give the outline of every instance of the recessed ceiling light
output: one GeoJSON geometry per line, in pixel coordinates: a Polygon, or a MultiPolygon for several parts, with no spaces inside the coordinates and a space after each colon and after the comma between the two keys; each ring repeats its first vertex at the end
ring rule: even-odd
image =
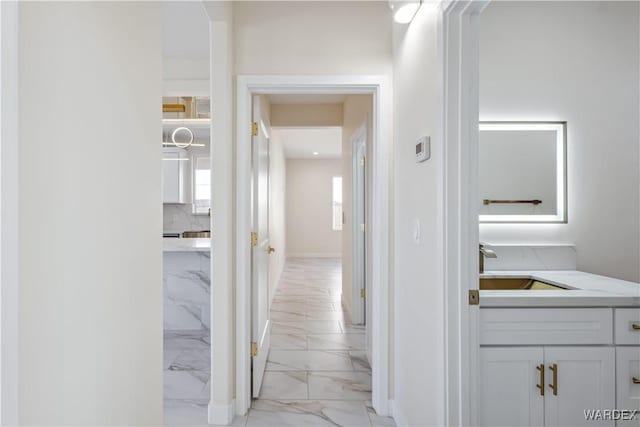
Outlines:
{"type": "Polygon", "coordinates": [[[318,156],[319,154],[319,152],[313,152],[314,157],[315,156],[318,156]]]}
{"type": "Polygon", "coordinates": [[[396,22],[403,24],[407,24],[411,22],[416,14],[421,5],[422,0],[389,0],[389,5],[393,13],[394,18],[396,22]]]}

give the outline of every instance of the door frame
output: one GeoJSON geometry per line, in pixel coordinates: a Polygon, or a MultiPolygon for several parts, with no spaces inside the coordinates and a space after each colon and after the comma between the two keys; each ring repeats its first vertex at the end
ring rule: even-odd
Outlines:
{"type": "MultiPolygon", "coordinates": [[[[365,227],[365,241],[364,246],[360,249],[358,242],[359,228],[357,217],[358,193],[359,189],[356,183],[356,176],[358,172],[358,160],[355,155],[357,151],[356,143],[364,136],[365,159],[366,158],[367,142],[367,120],[350,136],[350,141],[352,156],[352,163],[351,167],[352,171],[351,191],[352,213],[351,217],[352,231],[351,239],[352,243],[352,298],[351,315],[352,319],[358,320],[358,324],[366,324],[366,242],[367,236],[365,227]],[[365,290],[365,296],[363,299],[360,294],[360,282],[365,290]],[[360,256],[362,257],[362,265],[359,264],[360,256]],[[358,254],[361,249],[362,255],[358,254]]],[[[363,183],[364,189],[364,208],[365,225],[367,217],[366,214],[367,209],[366,162],[365,163],[365,171],[363,183]]]]}
{"type": "Polygon", "coordinates": [[[479,231],[478,226],[478,190],[476,177],[478,173],[479,71],[479,31],[480,15],[491,0],[452,0],[443,4],[441,35],[442,67],[443,148],[444,182],[443,194],[444,242],[445,306],[445,353],[446,375],[445,414],[447,425],[478,425],[479,305],[468,305],[468,292],[479,288],[478,260],[479,231]]]}
{"type": "Polygon", "coordinates": [[[18,168],[18,2],[0,2],[0,173],[0,341],[0,425],[18,425],[18,353],[19,349],[18,334],[18,168]]]}
{"type": "Polygon", "coordinates": [[[373,272],[370,282],[373,315],[370,324],[372,339],[372,405],[380,415],[389,414],[389,224],[390,213],[389,202],[391,149],[391,97],[389,79],[385,76],[358,75],[340,76],[314,75],[239,75],[237,79],[236,118],[236,231],[235,242],[236,268],[235,273],[236,295],[236,352],[235,356],[236,374],[236,413],[243,416],[251,405],[250,371],[251,281],[250,235],[251,229],[250,181],[251,173],[251,138],[250,131],[252,94],[307,94],[311,93],[326,94],[372,94],[374,103],[372,141],[373,157],[372,167],[373,187],[370,193],[373,204],[371,235],[373,272]]]}

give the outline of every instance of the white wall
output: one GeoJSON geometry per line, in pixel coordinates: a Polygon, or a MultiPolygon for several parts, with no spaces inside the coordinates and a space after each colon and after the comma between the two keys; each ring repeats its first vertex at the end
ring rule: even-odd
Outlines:
{"type": "Polygon", "coordinates": [[[277,250],[271,254],[269,267],[270,275],[270,283],[269,287],[271,300],[275,294],[275,290],[278,284],[285,265],[287,252],[286,231],[286,163],[282,141],[277,137],[277,133],[272,132],[269,144],[270,163],[269,178],[269,231],[270,245],[277,250]]]}
{"type": "Polygon", "coordinates": [[[329,126],[341,126],[343,118],[343,108],[342,104],[273,104],[271,110],[271,118],[272,126],[292,127],[296,126],[307,127],[318,126],[316,127],[329,126]]]}
{"type": "Polygon", "coordinates": [[[18,425],[18,365],[19,361],[18,320],[18,295],[19,291],[18,276],[18,234],[17,225],[19,220],[18,205],[18,149],[19,145],[17,132],[18,120],[18,90],[17,86],[18,76],[18,2],[0,2],[0,52],[1,56],[0,73],[0,228],[0,282],[1,286],[0,301],[0,380],[1,384],[0,397],[0,425],[18,425]]]}
{"type": "Polygon", "coordinates": [[[234,398],[235,358],[234,257],[235,224],[233,174],[234,155],[233,124],[234,91],[232,87],[233,79],[233,35],[232,20],[233,10],[231,2],[206,2],[205,7],[210,19],[210,41],[211,53],[210,57],[211,107],[212,115],[211,138],[212,168],[212,208],[211,227],[213,234],[211,252],[212,287],[211,292],[211,326],[212,358],[211,375],[213,379],[211,387],[211,398],[209,406],[209,422],[219,424],[231,423],[234,415],[233,398],[234,398]]]}
{"type": "Polygon", "coordinates": [[[439,89],[440,80],[438,30],[440,12],[429,3],[424,3],[410,25],[395,24],[393,33],[394,47],[394,229],[395,236],[394,269],[394,349],[393,358],[395,377],[394,415],[399,425],[444,425],[445,372],[444,347],[444,294],[439,243],[442,226],[439,214],[442,209],[441,188],[443,171],[441,166],[442,146],[439,130],[442,116],[439,89]],[[423,135],[431,135],[431,159],[424,163],[415,163],[415,142],[423,135]],[[414,228],[417,220],[421,225],[421,241],[414,241],[414,228]]]}
{"type": "Polygon", "coordinates": [[[639,2],[491,2],[481,17],[480,60],[480,120],[566,120],[568,139],[568,224],[540,225],[480,225],[481,240],[494,243],[523,242],[543,243],[556,242],[576,243],[579,270],[640,282],[639,260],[640,256],[639,143],[639,55],[640,43],[639,2]]]}
{"type": "Polygon", "coordinates": [[[234,2],[235,74],[391,74],[391,41],[388,3],[379,1],[351,1],[341,2],[305,1],[282,2],[264,1],[234,2]]]}
{"type": "Polygon", "coordinates": [[[162,424],[162,241],[160,107],[162,80],[160,3],[103,3],[27,2],[19,4],[19,163],[19,358],[19,424],[68,425],[158,425],[162,424]]]}
{"type": "Polygon", "coordinates": [[[287,241],[286,245],[288,256],[341,256],[342,232],[332,230],[332,177],[342,176],[342,165],[340,159],[287,159],[286,166],[286,216],[287,220],[286,237],[287,241]]]}

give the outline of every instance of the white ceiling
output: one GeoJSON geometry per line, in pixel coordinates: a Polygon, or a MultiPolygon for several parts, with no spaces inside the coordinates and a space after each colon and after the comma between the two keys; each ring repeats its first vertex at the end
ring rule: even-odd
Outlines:
{"type": "Polygon", "coordinates": [[[343,94],[271,94],[269,97],[271,104],[343,104],[347,95],[343,94]]]}
{"type": "Polygon", "coordinates": [[[162,1],[162,8],[163,30],[163,53],[165,58],[199,59],[207,59],[209,56],[209,19],[201,1],[162,1]]]}
{"type": "Polygon", "coordinates": [[[337,158],[341,157],[342,147],[342,127],[323,127],[321,128],[272,128],[271,133],[271,138],[282,141],[286,158],[303,159],[332,158],[337,158]],[[319,152],[317,156],[312,155],[315,152],[319,152]]]}

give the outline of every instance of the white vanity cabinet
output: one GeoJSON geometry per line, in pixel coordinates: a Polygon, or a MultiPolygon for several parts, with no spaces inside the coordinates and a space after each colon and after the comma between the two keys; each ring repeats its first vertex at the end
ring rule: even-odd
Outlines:
{"type": "MultiPolygon", "coordinates": [[[[616,355],[616,409],[640,410],[640,309],[630,308],[620,308],[615,310],[615,333],[616,355]]],[[[640,425],[640,420],[621,420],[617,422],[617,427],[636,426],[640,425]]]]}
{"type": "Polygon", "coordinates": [[[615,421],[585,420],[585,410],[616,409],[616,350],[613,339],[613,308],[508,308],[504,309],[480,309],[480,407],[479,412],[480,426],[615,426],[615,421]]]}
{"type": "MultiPolygon", "coordinates": [[[[615,408],[615,350],[611,347],[546,347],[544,351],[545,355],[546,380],[547,384],[554,384],[551,368],[555,365],[557,372],[556,382],[557,392],[548,387],[545,393],[545,426],[563,427],[568,426],[594,426],[594,421],[585,419],[585,410],[611,409],[615,408]]],[[[599,420],[595,422],[600,426],[614,426],[615,422],[599,420]]]]}
{"type": "MultiPolygon", "coordinates": [[[[640,346],[630,347],[616,346],[616,409],[640,410],[640,346]]],[[[637,427],[640,423],[638,420],[621,420],[617,422],[617,426],[633,426],[637,427]]]]}
{"type": "MultiPolygon", "coordinates": [[[[480,351],[480,426],[592,426],[594,422],[585,420],[584,409],[611,409],[615,407],[615,353],[613,347],[583,347],[483,347],[480,351]]],[[[597,421],[600,426],[614,426],[613,422],[597,421]]]]}
{"type": "Polygon", "coordinates": [[[480,351],[480,371],[479,386],[481,391],[479,395],[479,417],[481,426],[544,426],[544,398],[537,387],[540,377],[537,368],[541,366],[544,359],[542,347],[482,347],[480,351]]]}

